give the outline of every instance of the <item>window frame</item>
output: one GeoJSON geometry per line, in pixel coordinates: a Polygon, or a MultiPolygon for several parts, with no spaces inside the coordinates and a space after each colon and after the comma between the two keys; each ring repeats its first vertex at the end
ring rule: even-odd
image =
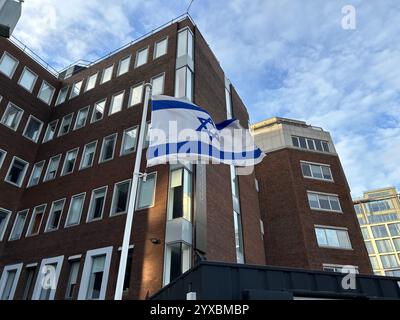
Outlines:
{"type": "Polygon", "coordinates": [[[40,232],[40,231],[47,208],[47,203],[45,203],[34,207],[32,211],[32,212],[28,226],[28,228],[25,235],[26,238],[35,236],[41,233],[40,232]],[[34,219],[36,212],[35,212],[37,208],[41,208],[42,207],[44,208],[43,211],[42,217],[38,228],[38,232],[36,233],[31,233],[32,230],[31,229],[33,226],[34,219]]]}
{"type": "Polygon", "coordinates": [[[134,69],[136,69],[148,63],[149,57],[149,45],[147,45],[147,46],[140,49],[136,51],[134,67],[134,69]],[[139,55],[140,54],[145,51],[146,51],[146,61],[142,64],[138,65],[139,55]]]}
{"type": "Polygon", "coordinates": [[[86,219],[86,223],[89,223],[102,220],[104,215],[105,208],[105,204],[107,199],[108,187],[108,185],[106,185],[92,190],[86,219]],[[97,218],[90,218],[92,210],[94,195],[96,191],[102,190],[103,188],[104,190],[104,200],[102,206],[101,216],[97,218]]]}
{"type": "Polygon", "coordinates": [[[18,211],[16,214],[10,234],[8,238],[8,242],[20,240],[22,236],[23,236],[25,227],[28,217],[30,210],[28,209],[23,209],[25,210],[18,211]],[[18,216],[22,214],[23,213],[25,213],[25,217],[22,226],[21,235],[20,233],[19,237],[15,238],[12,237],[14,233],[16,226],[16,224],[18,220],[18,216]]]}
{"type": "Polygon", "coordinates": [[[22,134],[25,138],[35,143],[38,143],[40,137],[43,129],[44,123],[44,122],[32,115],[29,115],[29,116],[22,134]],[[29,122],[33,119],[40,123],[40,128],[39,126],[38,134],[36,139],[33,139],[27,136],[26,133],[28,126],[31,123],[29,122]]]}
{"type": "Polygon", "coordinates": [[[139,207],[139,203],[141,191],[141,186],[143,178],[144,177],[140,177],[138,182],[138,186],[137,195],[136,194],[137,200],[135,206],[135,211],[145,210],[146,209],[151,208],[155,206],[155,202],[157,185],[157,181],[158,173],[157,171],[154,171],[146,174],[148,175],[146,176],[153,175],[155,176],[154,188],[153,191],[152,201],[150,205],[149,206],[139,207]]]}
{"type": "Polygon", "coordinates": [[[70,133],[73,122],[74,112],[67,114],[62,117],[60,127],[58,129],[57,137],[61,137],[67,135],[69,133],[70,133]],[[71,117],[71,122],[70,122],[68,130],[64,133],[61,133],[61,129],[63,128],[63,123],[64,125],[65,118],[69,117],[70,115],[71,117]]]}
{"type": "Polygon", "coordinates": [[[307,199],[309,206],[310,209],[314,211],[334,212],[335,213],[343,213],[343,211],[340,201],[339,195],[335,194],[320,192],[315,191],[307,190],[306,195],[307,193],[307,199]],[[328,197],[329,207],[330,205],[331,209],[327,209],[321,208],[320,204],[319,195],[328,197]],[[319,208],[313,208],[310,203],[309,196],[311,194],[316,195],[318,199],[319,208]],[[333,210],[330,202],[330,198],[337,198],[340,210],[333,210]]]}
{"type": "Polygon", "coordinates": [[[10,184],[19,188],[21,188],[23,184],[26,177],[26,176],[30,163],[16,156],[14,156],[10,164],[7,172],[5,176],[4,181],[10,184]],[[19,184],[13,182],[8,180],[8,176],[15,161],[16,160],[17,160],[25,163],[25,167],[23,171],[21,180],[19,184]]]}
{"type": "Polygon", "coordinates": [[[115,183],[114,185],[112,199],[111,203],[109,216],[112,217],[120,215],[126,214],[129,208],[130,194],[131,189],[132,185],[132,179],[125,179],[127,180],[120,181],[115,183]],[[117,186],[127,183],[128,183],[128,189],[127,200],[126,209],[125,211],[117,212],[113,212],[115,202],[117,187],[117,186]]]}
{"type": "Polygon", "coordinates": [[[96,140],[91,142],[90,142],[84,145],[83,150],[81,157],[80,166],[79,164],[79,169],[78,171],[87,169],[93,166],[95,162],[95,160],[97,149],[98,140],[96,140]],[[90,144],[94,144],[94,151],[93,158],[92,162],[90,166],[82,167],[83,162],[85,157],[85,152],[87,148],[87,146],[92,145],[90,144]]]}
{"type": "Polygon", "coordinates": [[[36,84],[37,78],[38,80],[38,75],[29,68],[26,66],[24,66],[23,70],[20,76],[18,81],[18,85],[29,92],[30,93],[32,93],[36,84]],[[29,89],[25,87],[21,84],[22,77],[23,77],[26,71],[32,73],[30,74],[34,75],[34,80],[30,88],[29,89]]]}
{"type": "Polygon", "coordinates": [[[54,96],[55,92],[55,88],[47,82],[48,81],[43,80],[39,90],[38,93],[37,98],[46,104],[50,106],[52,103],[54,96]],[[46,101],[40,97],[40,94],[45,84],[49,87],[52,88],[52,93],[49,99],[49,101],[46,101]]]}
{"type": "Polygon", "coordinates": [[[80,224],[81,223],[82,213],[83,213],[86,199],[86,192],[81,192],[83,193],[76,194],[71,197],[68,208],[67,216],[64,224],[64,228],[68,228],[76,226],[80,224]],[[68,224],[69,219],[71,212],[73,200],[75,198],[81,197],[82,195],[83,197],[83,202],[81,210],[79,216],[78,222],[73,224],[68,224]]]}
{"type": "Polygon", "coordinates": [[[69,87],[68,85],[63,87],[59,90],[55,104],[55,106],[56,106],[60,105],[66,102],[69,96],[68,94],[69,92],[69,87]],[[63,101],[61,103],[59,100],[61,92],[65,89],[66,89],[66,95],[63,101]]]}
{"type": "Polygon", "coordinates": [[[125,100],[125,90],[122,90],[112,95],[110,103],[108,112],[108,116],[110,116],[118,113],[122,111],[123,109],[124,104],[125,100]],[[119,96],[122,95],[121,106],[120,105],[120,110],[112,112],[113,110],[113,105],[115,97],[119,96]]]}
{"type": "Polygon", "coordinates": [[[131,61],[132,55],[130,54],[126,56],[125,57],[120,59],[118,63],[118,66],[116,76],[117,77],[121,76],[129,72],[130,70],[131,65],[131,61]],[[128,68],[126,72],[120,73],[121,65],[123,61],[126,61],[124,60],[129,60],[128,64],[128,68]]]}
{"type": "Polygon", "coordinates": [[[114,63],[112,64],[107,67],[105,67],[102,71],[101,80],[100,78],[100,83],[99,83],[100,85],[108,82],[112,80],[114,69],[115,64],[114,63]],[[108,69],[111,68],[111,74],[110,79],[109,79],[105,81],[104,80],[105,69],[106,70],[108,69]]]}
{"type": "Polygon", "coordinates": [[[161,93],[157,93],[157,95],[163,95],[165,91],[165,80],[166,72],[163,72],[159,74],[152,77],[150,82],[153,87],[154,80],[161,77],[163,78],[162,92],[161,93]]]}
{"type": "Polygon", "coordinates": [[[20,63],[18,59],[17,59],[12,55],[6,51],[4,51],[3,54],[0,59],[0,66],[3,62],[4,58],[6,55],[10,58],[16,62],[10,75],[5,74],[4,72],[0,70],[0,73],[7,77],[7,78],[12,79],[14,77],[16,69],[18,68],[19,63],[20,63]]]}
{"type": "Polygon", "coordinates": [[[77,147],[75,148],[70,150],[66,152],[64,159],[64,160],[61,172],[60,177],[66,176],[73,173],[75,169],[77,160],[79,155],[79,147],[77,147]],[[76,150],[76,156],[74,162],[73,167],[71,172],[65,173],[65,169],[67,161],[68,154],[75,152],[76,150]]]}
{"type": "Polygon", "coordinates": [[[46,143],[50,141],[54,140],[54,138],[57,138],[57,130],[59,119],[57,119],[48,123],[45,133],[42,140],[42,144],[46,143]],[[45,140],[48,132],[50,128],[51,123],[52,124],[55,123],[55,127],[53,137],[51,139],[45,140]]]}
{"type": "Polygon", "coordinates": [[[27,188],[31,188],[37,186],[42,178],[44,168],[46,164],[46,160],[42,160],[42,161],[37,162],[33,165],[29,179],[27,184],[27,188]],[[34,171],[37,166],[41,164],[43,164],[41,170],[39,178],[38,183],[34,185],[31,185],[32,180],[34,171]]]}
{"type": "Polygon", "coordinates": [[[0,169],[1,169],[3,165],[7,155],[7,151],[3,150],[5,149],[0,149],[0,169]]]}
{"type": "Polygon", "coordinates": [[[349,250],[351,251],[354,250],[351,241],[348,228],[332,226],[316,225],[314,225],[314,233],[316,241],[318,248],[325,249],[349,250]],[[349,242],[349,248],[345,247],[337,246],[339,247],[333,246],[329,246],[329,244],[325,245],[319,244],[318,239],[317,233],[317,229],[321,229],[324,230],[325,236],[327,240],[326,230],[343,231],[345,231],[347,236],[348,244],[349,242]]]}
{"type": "Polygon", "coordinates": [[[4,229],[2,230],[0,230],[0,241],[1,243],[4,239],[5,234],[8,227],[9,222],[12,214],[12,211],[4,208],[2,207],[0,207],[0,211],[1,211],[7,214],[7,216],[4,223],[4,229]]]}
{"type": "Polygon", "coordinates": [[[165,37],[157,41],[156,40],[154,44],[153,57],[153,61],[157,59],[162,57],[163,56],[168,54],[168,46],[169,38],[170,37],[166,36],[165,37]],[[157,56],[157,45],[165,40],[166,42],[166,48],[165,53],[161,54],[162,55],[157,56]]]}
{"type": "Polygon", "coordinates": [[[128,107],[127,107],[128,109],[137,105],[141,104],[143,102],[144,88],[144,83],[143,81],[141,82],[136,84],[130,87],[129,94],[128,107]],[[141,97],[139,102],[132,104],[132,100],[133,94],[132,95],[133,89],[134,89],[139,87],[141,87],[141,97]]]}
{"type": "Polygon", "coordinates": [[[97,84],[98,76],[99,72],[97,70],[97,72],[88,76],[86,80],[84,91],[84,93],[94,89],[95,88],[97,84]],[[88,89],[88,86],[91,78],[92,78],[95,77],[94,83],[93,87],[92,87],[88,89]]]}
{"type": "Polygon", "coordinates": [[[8,265],[4,266],[0,280],[0,299],[4,293],[4,291],[8,277],[8,272],[16,270],[15,277],[13,281],[13,282],[8,300],[13,300],[16,291],[20,276],[23,265],[23,263],[17,263],[19,264],[8,265]]]}
{"type": "Polygon", "coordinates": [[[58,155],[51,157],[48,162],[46,170],[45,175],[43,178],[43,182],[46,182],[55,180],[57,176],[60,165],[61,160],[62,158],[62,154],[58,154],[58,155]],[[52,159],[59,157],[57,158],[59,158],[57,167],[55,173],[54,178],[50,179],[47,179],[48,172],[52,159]]]}
{"type": "Polygon", "coordinates": [[[105,98],[98,101],[93,104],[93,108],[92,113],[90,118],[90,122],[91,124],[94,123],[101,121],[104,118],[107,101],[107,98],[105,98]],[[94,115],[96,111],[96,105],[103,102],[104,100],[104,107],[103,111],[102,116],[100,119],[94,120],[94,115]]]}
{"type": "Polygon", "coordinates": [[[114,159],[115,155],[115,151],[117,143],[118,135],[118,133],[113,133],[103,138],[102,144],[100,152],[99,160],[98,162],[99,164],[104,163],[105,163],[114,159]],[[103,153],[106,139],[110,138],[111,137],[115,137],[115,139],[113,149],[113,153],[111,158],[105,160],[101,158],[103,158],[103,153]]]}
{"type": "Polygon", "coordinates": [[[52,202],[45,227],[44,233],[48,233],[53,232],[59,230],[60,225],[65,206],[66,200],[66,198],[61,198],[63,199],[59,199],[52,202]],[[62,206],[60,216],[58,223],[57,228],[53,229],[49,229],[50,220],[52,217],[54,213],[53,209],[54,211],[55,204],[58,204],[59,202],[61,203],[62,201],[62,206]]]}
{"type": "Polygon", "coordinates": [[[87,121],[90,116],[90,105],[87,106],[82,108],[78,110],[74,125],[72,131],[74,131],[85,127],[87,123],[87,121]],[[79,127],[77,127],[80,114],[87,109],[87,115],[83,125],[79,127]]]}
{"type": "Polygon", "coordinates": [[[81,80],[75,81],[71,86],[70,94],[69,95],[68,100],[71,100],[77,97],[81,94],[82,90],[82,88],[84,80],[82,78],[81,80]],[[74,89],[77,84],[79,84],[80,83],[79,91],[75,96],[74,92],[74,89]]]}
{"type": "Polygon", "coordinates": [[[303,160],[300,160],[301,171],[304,178],[308,179],[317,180],[321,181],[334,182],[333,176],[331,168],[332,167],[328,164],[326,164],[311,162],[303,160]],[[318,166],[321,168],[322,178],[314,177],[311,168],[311,166],[318,166]],[[310,169],[311,175],[312,176],[305,176],[303,171],[302,166],[303,164],[308,165],[310,169]],[[324,167],[328,168],[330,173],[331,179],[326,179],[322,176],[324,176],[322,169],[322,167],[324,167]]]}
{"type": "Polygon", "coordinates": [[[135,125],[135,126],[125,129],[124,130],[122,134],[122,140],[120,150],[120,157],[123,156],[131,154],[136,152],[137,148],[138,140],[139,133],[140,135],[139,125],[135,125]],[[134,149],[133,151],[125,152],[124,151],[124,146],[125,140],[126,138],[125,133],[131,130],[136,130],[136,136],[134,149]]]}
{"type": "Polygon", "coordinates": [[[10,101],[9,101],[6,108],[5,109],[1,118],[0,123],[6,127],[14,131],[15,132],[17,131],[20,124],[23,116],[24,114],[24,110],[16,105],[10,101]],[[5,122],[5,117],[7,113],[7,111],[12,107],[19,110],[17,111],[21,112],[19,114],[18,119],[16,123],[15,128],[8,126],[5,122]]]}

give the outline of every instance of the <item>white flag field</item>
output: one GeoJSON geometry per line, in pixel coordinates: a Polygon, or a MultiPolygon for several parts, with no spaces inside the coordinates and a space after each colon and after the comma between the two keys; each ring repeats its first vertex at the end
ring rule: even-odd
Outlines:
{"type": "Polygon", "coordinates": [[[253,166],[261,162],[265,155],[254,143],[254,139],[249,130],[242,127],[237,119],[228,119],[216,125],[208,112],[200,107],[186,100],[163,95],[152,96],[152,103],[151,122],[149,130],[149,147],[147,153],[147,167],[168,163],[172,164],[182,162],[209,164],[227,164],[242,167],[253,166]]]}

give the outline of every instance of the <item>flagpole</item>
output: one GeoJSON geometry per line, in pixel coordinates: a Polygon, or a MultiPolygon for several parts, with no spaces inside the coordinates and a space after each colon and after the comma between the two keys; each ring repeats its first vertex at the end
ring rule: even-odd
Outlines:
{"type": "Polygon", "coordinates": [[[133,175],[130,194],[123,240],[120,260],[115,295],[114,300],[122,300],[123,288],[126,270],[127,260],[129,248],[133,218],[135,210],[137,189],[140,175],[140,167],[141,163],[143,146],[145,137],[147,115],[152,86],[149,82],[144,85],[145,91],[145,95],[144,104],[137,150],[133,175]]]}

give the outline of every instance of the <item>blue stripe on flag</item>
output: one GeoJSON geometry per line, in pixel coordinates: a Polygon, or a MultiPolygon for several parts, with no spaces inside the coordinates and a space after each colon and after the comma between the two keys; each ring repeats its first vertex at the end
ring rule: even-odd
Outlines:
{"type": "Polygon", "coordinates": [[[233,119],[229,119],[217,124],[216,123],[216,128],[219,130],[221,130],[225,128],[238,119],[235,118],[231,118],[233,119]]]}
{"type": "Polygon", "coordinates": [[[184,109],[193,110],[205,113],[210,116],[208,112],[205,110],[199,107],[192,104],[177,100],[153,100],[152,103],[152,111],[155,111],[169,109],[184,109]]]}

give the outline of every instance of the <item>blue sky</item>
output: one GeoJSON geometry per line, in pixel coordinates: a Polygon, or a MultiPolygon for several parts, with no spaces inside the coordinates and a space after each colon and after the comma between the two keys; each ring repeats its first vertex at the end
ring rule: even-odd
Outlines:
{"type": "MultiPolygon", "coordinates": [[[[400,23],[400,2],[396,0],[374,1],[349,0],[345,1],[293,0],[194,0],[190,12],[194,19],[247,106],[253,122],[274,116],[288,117],[302,120],[330,131],[333,137],[352,191],[352,196],[360,196],[364,190],[389,186],[400,186],[400,23]],[[356,10],[357,24],[355,30],[344,30],[341,26],[342,6],[352,4],[356,10]]],[[[23,5],[23,15],[14,35],[58,69],[80,59],[93,60],[172,19],[185,11],[190,0],[163,1],[157,0],[116,0],[112,1],[96,0],[85,1],[77,0],[27,0],[23,5]]]]}

